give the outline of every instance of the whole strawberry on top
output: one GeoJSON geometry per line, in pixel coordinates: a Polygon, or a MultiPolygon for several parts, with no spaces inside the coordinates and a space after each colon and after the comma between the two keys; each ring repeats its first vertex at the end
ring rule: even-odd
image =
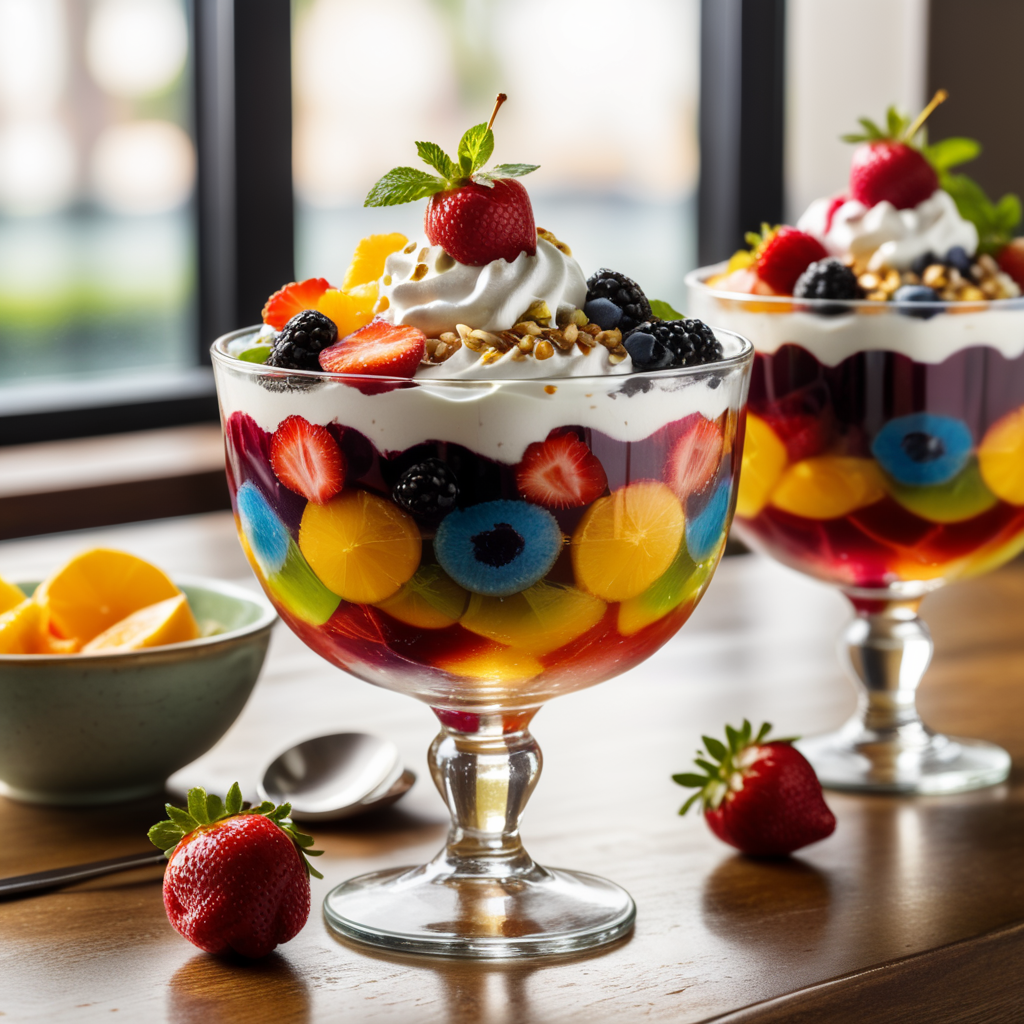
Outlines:
{"type": "Polygon", "coordinates": [[[313,838],[300,832],[290,820],[290,803],[277,807],[266,801],[258,807],[244,810],[238,783],[233,784],[224,800],[197,786],[188,792],[188,809],[165,805],[169,818],[151,827],[147,837],[166,853],[169,861],[163,880],[164,905],[172,926],[193,944],[209,953],[235,952],[250,958],[262,957],[294,937],[306,923],[310,908],[309,876],[322,877],[305,859],[323,852],[311,849],[313,838]]]}
{"type": "Polygon", "coordinates": [[[771,726],[765,722],[754,736],[749,721],[745,720],[739,730],[726,726],[727,744],[708,736],[702,737],[709,757],[698,754],[696,763],[705,773],[681,773],[672,777],[681,786],[697,789],[679,811],[683,815],[699,800],[709,826],[716,836],[745,853],[756,856],[782,856],[825,838],[835,830],[836,819],[823,800],[821,786],[810,764],[792,745],[792,738],[766,741],[771,726]]]}
{"type": "Polygon", "coordinates": [[[436,143],[416,142],[418,154],[438,175],[410,167],[396,167],[375,183],[364,203],[365,207],[395,205],[430,197],[425,216],[425,232],[430,244],[440,246],[459,263],[481,266],[500,258],[512,263],[522,251],[534,256],[537,236],[532,206],[525,188],[515,179],[536,170],[538,165],[520,164],[500,164],[487,171],[481,170],[493,154],[494,142],[492,126],[498,110],[507,98],[502,92],[498,97],[489,122],[471,127],[459,142],[457,161],[451,159],[436,143]]]}

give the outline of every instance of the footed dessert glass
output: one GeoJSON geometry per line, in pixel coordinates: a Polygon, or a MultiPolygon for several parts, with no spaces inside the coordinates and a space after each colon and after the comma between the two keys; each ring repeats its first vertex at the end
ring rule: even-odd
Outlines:
{"type": "Polygon", "coordinates": [[[932,639],[917,611],[924,595],[950,581],[985,573],[1024,550],[1024,298],[976,303],[801,300],[719,292],[703,284],[707,269],[689,276],[692,314],[746,333],[756,345],[736,527],[744,541],[791,567],[842,589],[857,614],[840,642],[840,655],[860,691],[859,711],[837,732],[798,742],[825,786],[838,789],[914,793],[956,792],[997,783],[1008,776],[1010,756],[993,744],[935,734],[923,724],[916,707],[916,690],[932,656],[932,639]]]}
{"type": "Polygon", "coordinates": [[[682,626],[700,599],[722,554],[733,510],[752,345],[723,331],[724,359],[714,364],[655,373],[532,380],[400,380],[281,370],[233,359],[225,348],[244,331],[219,339],[212,351],[226,438],[228,476],[242,546],[264,589],[284,620],[316,653],[363,680],[414,696],[432,707],[442,728],[429,751],[430,772],[453,817],[447,844],[428,865],[365,874],[334,889],[325,900],[326,921],[339,934],[370,945],[443,956],[506,958],[561,953],[604,944],[628,932],[636,915],[633,900],[620,886],[585,873],[541,867],[530,858],[519,837],[519,820],[541,772],[541,756],[529,724],[544,701],[617,676],[650,656],[682,626]]]}

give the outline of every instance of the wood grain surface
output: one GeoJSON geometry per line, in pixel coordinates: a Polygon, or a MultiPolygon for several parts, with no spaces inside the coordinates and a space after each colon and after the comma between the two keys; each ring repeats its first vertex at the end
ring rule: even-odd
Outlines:
{"type": "MultiPolygon", "coordinates": [[[[625,676],[550,704],[534,720],[546,767],[524,821],[524,839],[538,861],[604,874],[627,887],[639,904],[636,932],[615,947],[583,958],[502,965],[406,959],[363,951],[332,938],[316,909],[300,936],[260,963],[241,963],[202,955],[172,931],[162,909],[158,867],[85,883],[69,890],[0,903],[0,1008],[4,1021],[83,1021],[121,1019],[182,1024],[334,1021],[517,1024],[569,1021],[774,1022],[1008,1022],[1022,1019],[1024,932],[1024,564],[931,596],[922,609],[936,637],[936,658],[922,688],[921,705],[931,726],[1004,744],[1016,759],[1010,783],[970,794],[924,798],[827,795],[839,823],[835,835],[785,862],[757,862],[735,854],[712,837],[700,819],[675,814],[685,795],[668,776],[685,768],[702,732],[719,731],[726,720],[769,718],[782,732],[805,734],[837,725],[853,708],[854,696],[835,659],[835,641],[848,613],[840,595],[751,554],[726,560],[692,622],[649,662],[625,676]]],[[[446,811],[425,775],[425,751],[435,731],[432,713],[408,698],[361,683],[328,666],[279,626],[263,677],[237,723],[213,751],[172,779],[172,786],[254,784],[261,766],[290,742],[326,731],[365,730],[393,739],[421,780],[399,805],[374,817],[314,829],[326,879],[312,884],[315,907],[333,884],[366,870],[421,861],[436,852],[446,830],[446,811]]],[[[0,575],[31,577],[82,547],[102,542],[131,549],[174,572],[247,578],[229,515],[212,515],[0,544],[0,575]]],[[[159,800],[90,811],[27,807],[0,798],[0,876],[144,850],[144,830],[161,814],[159,800]]]]}

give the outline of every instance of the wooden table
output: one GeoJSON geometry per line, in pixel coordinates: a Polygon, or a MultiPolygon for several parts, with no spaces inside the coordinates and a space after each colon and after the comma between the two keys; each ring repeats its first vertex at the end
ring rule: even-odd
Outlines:
{"type": "MultiPolygon", "coordinates": [[[[162,911],[158,868],[99,880],[59,892],[0,904],[0,1013],[5,1021],[146,1020],[178,1023],[335,1021],[517,1024],[562,1021],[874,1022],[1019,1021],[1024,1013],[1024,664],[1024,564],[930,597],[923,608],[936,636],[936,660],[924,683],[920,704],[932,726],[994,740],[1011,750],[1017,767],[1010,783],[971,794],[921,799],[828,795],[839,822],[835,835],[784,863],[759,863],[737,855],[713,838],[699,818],[675,815],[684,794],[668,777],[685,766],[703,731],[718,732],[725,720],[770,718],[785,734],[833,727],[851,711],[855,699],[836,662],[833,646],[848,613],[840,596],[754,555],[727,559],[701,607],[681,634],[639,670],[552,704],[534,722],[547,764],[524,823],[528,847],[541,862],[598,872],[627,886],[639,905],[635,934],[607,952],[563,961],[496,965],[394,958],[368,953],[332,938],[316,910],[301,935],[264,961],[242,965],[201,954],[173,932],[162,911]]],[[[420,861],[435,853],[445,833],[446,811],[425,775],[425,751],[437,727],[427,708],[334,671],[279,626],[266,670],[247,708],[221,744],[176,779],[218,785],[236,776],[250,785],[263,761],[294,739],[331,730],[368,730],[394,739],[421,780],[399,806],[374,818],[315,829],[326,881],[314,883],[314,903],[341,879],[370,869],[420,861]]],[[[14,874],[146,849],[145,828],[161,814],[158,800],[88,812],[24,806],[0,799],[0,875],[14,874]]],[[[227,514],[212,515],[0,544],[0,573],[29,576],[88,544],[116,544],[155,560],[171,572],[248,577],[227,514]]]]}

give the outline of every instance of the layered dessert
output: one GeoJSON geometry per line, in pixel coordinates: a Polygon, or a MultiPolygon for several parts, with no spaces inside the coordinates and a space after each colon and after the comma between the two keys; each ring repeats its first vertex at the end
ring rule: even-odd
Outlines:
{"type": "Polygon", "coordinates": [[[529,197],[518,179],[535,168],[505,163],[484,171],[494,143],[489,124],[465,134],[456,160],[429,142],[416,147],[435,173],[397,167],[372,188],[367,205],[384,205],[429,197],[422,238],[377,234],[361,241],[340,287],[318,278],[287,285],[267,300],[262,325],[219,339],[213,351],[227,444],[228,476],[243,546],[266,592],[290,627],[323,657],[365,679],[421,697],[452,721],[496,708],[532,708],[557,693],[599,682],[640,662],[669,638],[691,614],[721,557],[733,504],[750,352],[748,343],[652,300],[628,277],[607,268],[586,277],[567,244],[535,225],[529,197]]]}
{"type": "Polygon", "coordinates": [[[794,226],[765,228],[726,264],[696,272],[688,278],[693,313],[751,337],[756,349],[736,523],[745,539],[795,568],[852,590],[922,592],[938,582],[990,569],[1024,549],[1024,240],[1011,238],[1020,221],[1020,202],[1012,195],[993,204],[972,180],[952,168],[977,154],[979,146],[966,138],[925,145],[918,131],[926,113],[913,124],[891,109],[884,129],[865,119],[854,150],[849,183],[841,193],[814,201],[794,226]]]}

